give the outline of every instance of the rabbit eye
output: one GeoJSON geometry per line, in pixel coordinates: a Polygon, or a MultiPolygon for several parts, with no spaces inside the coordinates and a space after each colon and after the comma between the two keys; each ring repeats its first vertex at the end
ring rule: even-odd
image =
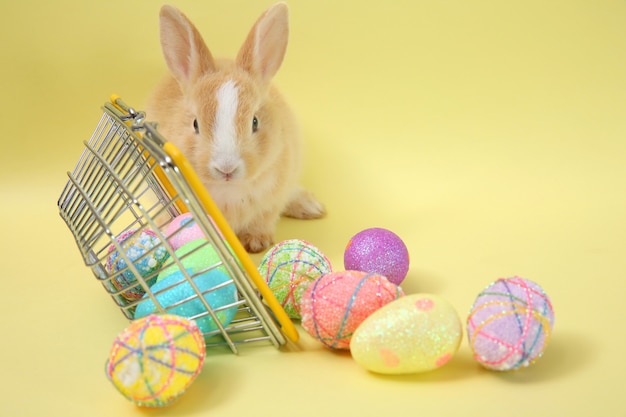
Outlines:
{"type": "Polygon", "coordinates": [[[193,124],[193,128],[194,126],[195,133],[199,133],[199,128],[197,119],[194,119],[193,124]]]}
{"type": "Polygon", "coordinates": [[[252,131],[253,133],[257,131],[259,126],[259,122],[257,117],[255,116],[253,117],[252,126],[252,131]]]}

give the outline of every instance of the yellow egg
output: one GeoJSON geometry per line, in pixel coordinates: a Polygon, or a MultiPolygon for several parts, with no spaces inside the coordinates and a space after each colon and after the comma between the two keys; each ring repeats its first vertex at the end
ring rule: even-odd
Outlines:
{"type": "Polygon", "coordinates": [[[462,338],[463,328],[457,312],[449,302],[438,296],[430,294],[411,294],[393,301],[376,311],[363,321],[354,333],[350,345],[351,353],[356,362],[369,371],[386,374],[404,374],[424,372],[443,366],[454,356],[458,349],[462,338]]]}
{"type": "Polygon", "coordinates": [[[150,315],[134,321],[122,332],[115,339],[106,364],[106,375],[122,395],[138,405],[148,407],[157,407],[167,405],[183,394],[201,371],[205,357],[205,345],[202,333],[194,322],[185,318],[169,314],[162,315],[150,315]]]}

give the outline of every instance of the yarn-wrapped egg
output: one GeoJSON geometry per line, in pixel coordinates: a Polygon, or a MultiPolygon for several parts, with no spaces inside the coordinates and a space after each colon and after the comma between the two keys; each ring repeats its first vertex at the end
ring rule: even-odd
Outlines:
{"type": "Polygon", "coordinates": [[[463,333],[463,327],[456,310],[447,300],[433,294],[411,294],[389,303],[373,313],[361,323],[354,333],[350,345],[351,354],[355,361],[368,370],[373,372],[387,374],[407,374],[429,371],[443,366],[455,355],[460,345],[463,333]]]}
{"type": "Polygon", "coordinates": [[[388,280],[382,275],[357,271],[337,271],[325,275],[312,282],[302,296],[300,305],[302,317],[301,325],[311,336],[320,341],[326,346],[333,349],[349,349],[350,341],[355,330],[367,317],[380,308],[390,302],[404,296],[402,289],[388,280]]]}
{"type": "Polygon", "coordinates": [[[467,321],[468,340],[476,360],[485,367],[492,370],[503,371],[516,370],[533,364],[543,353],[549,340],[554,323],[554,312],[550,299],[538,284],[527,279],[515,276],[511,278],[501,278],[486,287],[477,297],[470,311],[467,321]]]}
{"type": "MultiPolygon", "coordinates": [[[[189,318],[193,318],[204,335],[208,338],[216,334],[219,328],[200,297],[191,285],[184,273],[179,270],[160,280],[149,289],[160,305],[167,313],[189,318]]],[[[186,271],[196,286],[222,326],[226,327],[233,319],[239,307],[235,304],[238,300],[236,287],[231,278],[218,269],[212,269],[194,276],[192,271],[186,271]]],[[[160,311],[150,297],[146,294],[135,310],[135,319],[141,318],[160,311]]]]}
{"type": "Polygon", "coordinates": [[[401,238],[391,231],[383,228],[370,228],[362,231],[353,236],[349,241],[344,252],[344,267],[348,270],[356,270],[373,273],[377,273],[382,275],[395,284],[400,285],[405,278],[409,269],[409,255],[408,250],[401,238]]]}
{"type": "Polygon", "coordinates": [[[105,369],[107,377],[119,392],[131,401],[140,406],[155,407],[168,405],[185,392],[201,371],[205,357],[205,343],[200,330],[193,321],[174,315],[150,315],[133,322],[116,337],[109,354],[105,369]]]}
{"type": "Polygon", "coordinates": [[[134,301],[140,299],[145,293],[145,289],[139,284],[135,273],[126,261],[125,257],[129,259],[141,276],[146,279],[147,286],[153,285],[157,279],[159,269],[170,255],[154,231],[147,229],[141,230],[131,229],[115,237],[125,256],[121,255],[114,244],[109,247],[106,263],[106,269],[111,274],[116,274],[110,281],[114,289],[119,291],[124,290],[121,294],[127,301],[134,301]]]}
{"type": "Polygon", "coordinates": [[[300,301],[303,293],[313,281],[323,275],[332,272],[331,264],[327,257],[316,247],[310,243],[297,239],[292,239],[281,242],[272,247],[264,256],[258,268],[261,276],[265,279],[270,289],[281,304],[288,316],[293,319],[301,319],[300,306],[300,301]]]}

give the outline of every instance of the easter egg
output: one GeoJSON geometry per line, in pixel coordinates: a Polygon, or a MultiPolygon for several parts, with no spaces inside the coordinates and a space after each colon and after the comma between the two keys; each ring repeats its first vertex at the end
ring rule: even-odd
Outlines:
{"type": "Polygon", "coordinates": [[[157,279],[157,273],[169,255],[154,231],[147,229],[139,231],[135,229],[130,229],[115,238],[121,246],[124,256],[116,249],[115,245],[111,245],[108,250],[109,254],[106,261],[106,269],[111,274],[117,274],[111,279],[111,284],[117,291],[124,290],[121,295],[129,301],[139,300],[144,294],[145,290],[138,282],[134,271],[128,265],[126,258],[130,260],[142,278],[146,278],[146,282],[150,287],[157,279]]]}
{"type": "Polygon", "coordinates": [[[300,302],[302,294],[314,280],[325,274],[331,272],[331,265],[329,260],[317,247],[303,240],[294,239],[284,241],[273,246],[264,256],[258,268],[261,276],[265,279],[270,289],[281,304],[288,316],[293,319],[301,319],[300,302]]]}
{"type": "Polygon", "coordinates": [[[438,296],[430,294],[411,294],[389,303],[366,318],[355,331],[350,344],[351,353],[356,362],[369,371],[385,374],[408,374],[429,371],[443,366],[455,355],[461,343],[463,328],[457,312],[449,302],[438,296]]]}
{"type": "MultiPolygon", "coordinates": [[[[175,251],[176,258],[180,261],[184,268],[194,274],[213,268],[217,269],[228,275],[228,270],[223,264],[217,252],[208,240],[204,239],[198,239],[185,244],[175,251]]],[[[174,258],[170,258],[163,266],[163,268],[159,275],[157,282],[166,277],[180,270],[179,266],[174,260],[174,258]]]]}
{"type": "MultiPolygon", "coordinates": [[[[176,250],[188,243],[198,239],[206,239],[207,237],[194,218],[192,214],[188,212],[180,215],[171,220],[163,230],[168,241],[174,250],[176,250]]],[[[218,233],[221,237],[221,234],[218,230],[218,233]]]]}
{"type": "Polygon", "coordinates": [[[492,370],[503,371],[516,370],[531,365],[542,356],[550,337],[554,322],[554,313],[551,301],[540,286],[536,283],[520,277],[499,279],[485,288],[477,297],[470,311],[467,321],[467,331],[469,343],[476,360],[485,367],[492,370]]]}
{"type": "Polygon", "coordinates": [[[409,255],[408,250],[402,239],[392,232],[386,229],[380,228],[370,228],[362,231],[353,236],[349,241],[344,252],[344,266],[346,270],[355,270],[380,274],[386,277],[396,285],[400,285],[405,278],[409,269],[409,255]]]}
{"type": "Polygon", "coordinates": [[[119,392],[131,401],[140,406],[155,407],[168,405],[184,393],[201,371],[205,357],[205,344],[200,330],[193,321],[174,315],[150,315],[133,322],[117,336],[111,348],[105,368],[107,377],[119,392]]]}
{"type": "MultiPolygon", "coordinates": [[[[191,285],[184,274],[179,270],[155,283],[150,289],[161,307],[168,313],[194,319],[202,332],[208,337],[212,336],[219,328],[200,297],[191,285]]],[[[237,311],[237,306],[233,305],[238,299],[236,287],[230,278],[220,270],[213,269],[192,277],[194,283],[223,327],[227,326],[233,319],[237,311]]],[[[137,306],[135,313],[135,319],[159,312],[152,299],[146,294],[142,300],[137,306]]],[[[187,271],[188,275],[192,275],[191,271],[187,271]]]]}
{"type": "Polygon", "coordinates": [[[307,289],[302,296],[301,302],[302,326],[310,335],[331,349],[349,349],[350,341],[355,330],[368,316],[386,304],[404,295],[402,289],[389,281],[384,276],[360,271],[340,271],[327,274],[315,280],[307,289]]]}

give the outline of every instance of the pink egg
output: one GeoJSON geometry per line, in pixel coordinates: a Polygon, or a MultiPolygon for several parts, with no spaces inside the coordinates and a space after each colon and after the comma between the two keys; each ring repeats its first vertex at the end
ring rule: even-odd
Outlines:
{"type": "Polygon", "coordinates": [[[381,275],[357,271],[342,271],[327,274],[315,280],[306,290],[301,299],[300,309],[302,318],[301,325],[308,333],[328,347],[334,349],[349,349],[351,337],[358,326],[371,314],[390,302],[404,296],[402,289],[381,275]]]}
{"type": "MultiPolygon", "coordinates": [[[[168,223],[164,230],[164,233],[173,249],[176,250],[188,243],[198,239],[204,239],[206,238],[204,233],[193,217],[191,213],[185,213],[176,217],[168,223]]],[[[209,219],[221,237],[221,232],[217,228],[210,217],[209,219]]]]}

